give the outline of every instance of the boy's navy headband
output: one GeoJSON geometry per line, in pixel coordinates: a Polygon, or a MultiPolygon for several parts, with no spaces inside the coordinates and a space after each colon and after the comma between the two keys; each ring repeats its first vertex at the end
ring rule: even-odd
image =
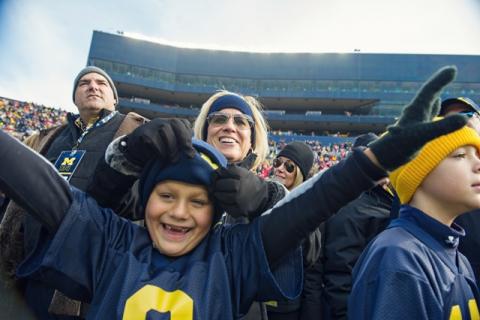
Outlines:
{"type": "Polygon", "coordinates": [[[253,118],[253,113],[249,104],[243,98],[238,95],[234,94],[227,94],[220,97],[213,102],[208,112],[207,116],[214,112],[216,112],[226,108],[232,108],[236,109],[240,111],[244,114],[248,115],[253,118]]]}

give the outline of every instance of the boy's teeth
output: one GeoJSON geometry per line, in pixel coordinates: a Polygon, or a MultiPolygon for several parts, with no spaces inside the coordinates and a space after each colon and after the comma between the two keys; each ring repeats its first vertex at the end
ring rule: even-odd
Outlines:
{"type": "Polygon", "coordinates": [[[167,230],[178,232],[185,232],[189,229],[187,228],[174,227],[166,224],[165,226],[167,230]]]}

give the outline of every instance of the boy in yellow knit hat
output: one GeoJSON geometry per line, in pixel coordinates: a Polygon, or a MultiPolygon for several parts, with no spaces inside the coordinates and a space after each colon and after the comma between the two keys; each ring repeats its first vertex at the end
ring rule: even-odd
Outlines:
{"type": "Polygon", "coordinates": [[[480,136],[472,129],[466,126],[451,133],[439,137],[427,143],[413,159],[389,173],[391,182],[398,194],[401,204],[399,218],[392,221],[386,230],[379,235],[367,248],[358,261],[353,274],[354,282],[348,306],[349,319],[480,319],[477,305],[478,291],[473,273],[467,260],[457,249],[460,238],[465,235],[464,230],[452,222],[456,217],[475,208],[480,208],[480,136]]]}

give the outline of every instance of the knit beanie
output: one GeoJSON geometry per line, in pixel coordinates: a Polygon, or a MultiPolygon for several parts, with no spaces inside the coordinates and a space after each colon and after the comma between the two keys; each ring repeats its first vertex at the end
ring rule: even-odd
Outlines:
{"type": "Polygon", "coordinates": [[[91,73],[96,73],[102,75],[108,82],[113,92],[114,97],[117,103],[118,103],[119,100],[117,91],[113,81],[107,73],[103,70],[97,67],[93,66],[87,66],[80,71],[74,81],[73,92],[72,96],[74,104],[75,102],[75,94],[78,84],[79,80],[85,75],[91,73]]]}
{"type": "Polygon", "coordinates": [[[277,158],[281,156],[289,159],[293,161],[299,168],[304,178],[304,182],[306,180],[311,169],[313,164],[314,159],[314,155],[310,147],[306,143],[298,141],[294,141],[286,145],[280,152],[277,156],[277,158]]]}
{"type": "Polygon", "coordinates": [[[226,108],[234,108],[251,117],[253,117],[253,113],[251,107],[245,99],[238,95],[233,93],[229,93],[224,95],[217,98],[212,104],[208,112],[207,116],[214,112],[220,111],[226,108]]]}
{"type": "MultiPolygon", "coordinates": [[[[453,151],[462,146],[471,145],[480,150],[480,137],[475,130],[466,126],[456,131],[441,136],[427,143],[412,160],[393,171],[389,173],[389,177],[392,184],[399,197],[401,204],[409,203],[413,195],[422,182],[435,167],[453,151]]],[[[439,116],[435,120],[441,119],[439,116]]]]}

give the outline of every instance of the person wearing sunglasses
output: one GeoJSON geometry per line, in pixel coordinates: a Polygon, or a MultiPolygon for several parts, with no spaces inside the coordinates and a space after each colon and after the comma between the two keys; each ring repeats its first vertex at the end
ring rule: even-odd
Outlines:
{"type": "MultiPolygon", "coordinates": [[[[474,211],[464,214],[456,219],[455,222],[465,229],[466,235],[460,242],[459,247],[459,251],[465,255],[471,264],[476,278],[477,285],[480,285],[480,257],[478,254],[478,249],[480,245],[480,210],[474,210],[474,211]]],[[[467,125],[475,130],[480,134],[480,106],[471,99],[467,97],[458,97],[454,98],[450,98],[442,101],[440,115],[446,116],[458,113],[466,115],[469,119],[467,125]]]]}
{"type": "Polygon", "coordinates": [[[283,147],[284,148],[273,161],[274,175],[276,180],[280,182],[290,191],[305,181],[308,177],[308,175],[312,167],[314,159],[314,155],[310,147],[304,143],[299,141],[295,141],[283,147]]]}
{"type": "Polygon", "coordinates": [[[445,116],[458,113],[466,115],[469,118],[468,125],[475,130],[480,133],[480,107],[471,99],[467,97],[457,97],[455,98],[449,98],[442,101],[441,105],[440,116],[445,116]]]}
{"type": "Polygon", "coordinates": [[[271,207],[277,202],[284,197],[287,191],[280,183],[273,181],[267,181],[260,178],[255,174],[255,170],[265,161],[269,150],[267,133],[268,129],[266,121],[261,112],[262,108],[260,102],[252,97],[223,90],[214,94],[204,103],[194,124],[194,134],[195,138],[205,141],[213,146],[227,158],[229,166],[222,174],[226,175],[230,178],[219,190],[217,194],[228,214],[224,218],[223,223],[244,222],[250,220],[271,207]]]}
{"type": "Polygon", "coordinates": [[[223,153],[230,163],[234,163],[248,169],[254,169],[260,165],[266,157],[268,152],[267,123],[261,113],[262,107],[258,100],[249,96],[244,96],[228,91],[219,91],[211,96],[203,105],[197,118],[194,124],[194,131],[195,137],[205,141],[212,145],[218,150],[223,153]]]}
{"type": "MultiPolygon", "coordinates": [[[[322,238],[320,227],[312,232],[302,245],[304,261],[304,287],[301,296],[294,300],[288,301],[267,302],[267,312],[269,320],[286,320],[309,319],[320,316],[319,312],[322,304],[321,294],[322,290],[322,282],[319,276],[321,268],[321,262],[319,258],[322,238]]],[[[309,174],[314,162],[314,153],[306,143],[298,141],[294,141],[286,145],[279,153],[273,161],[273,169],[274,179],[282,184],[290,191],[297,187],[309,178],[309,174]]]]}

